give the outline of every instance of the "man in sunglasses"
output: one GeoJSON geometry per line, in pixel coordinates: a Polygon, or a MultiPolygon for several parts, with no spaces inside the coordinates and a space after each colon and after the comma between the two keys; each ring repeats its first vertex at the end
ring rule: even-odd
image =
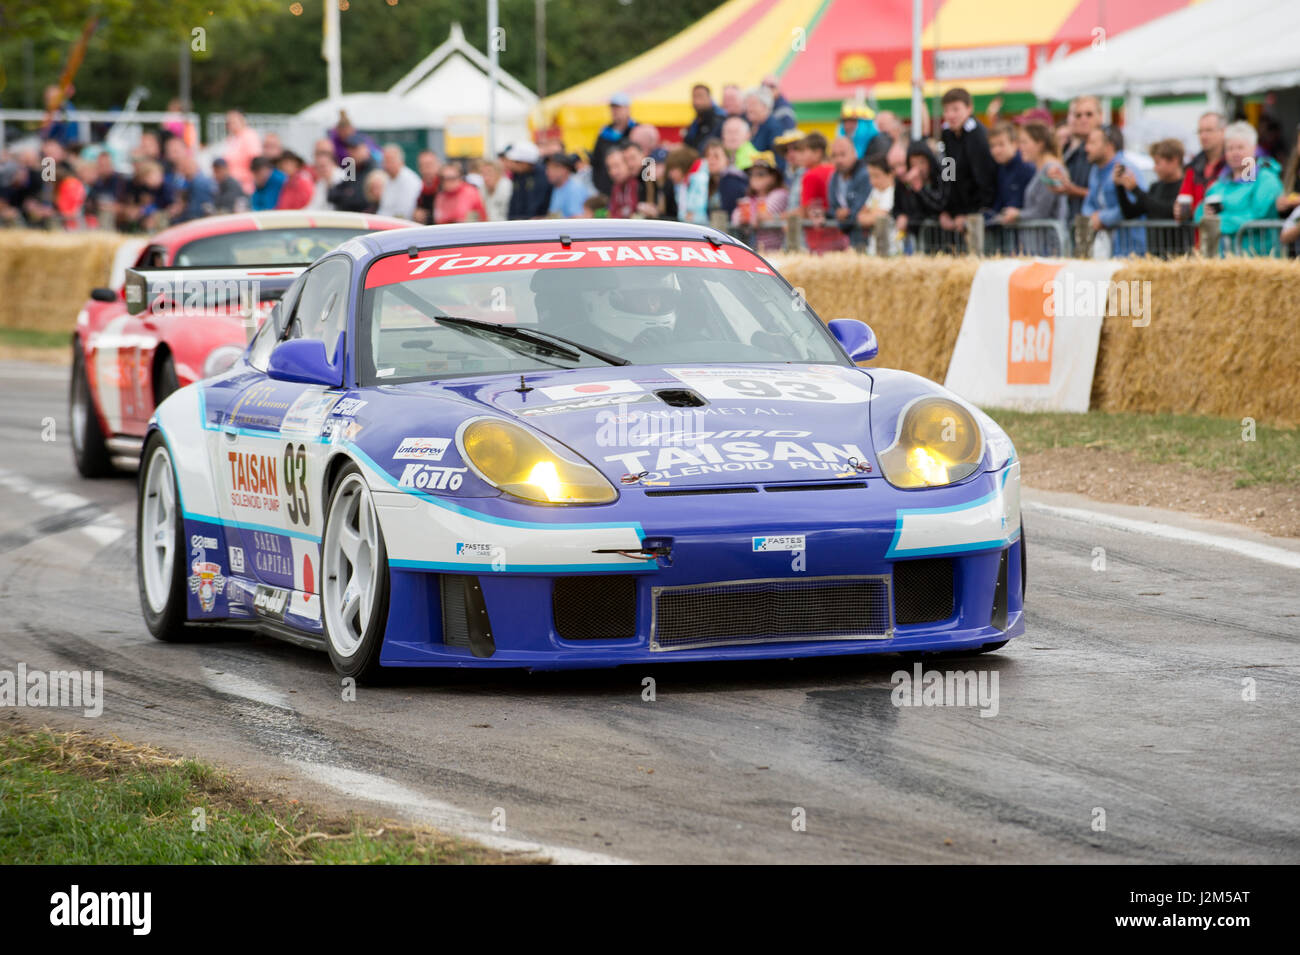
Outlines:
{"type": "Polygon", "coordinates": [[[1071,180],[1051,190],[1056,193],[1068,196],[1069,221],[1079,214],[1084,200],[1088,194],[1089,175],[1092,165],[1087,155],[1086,144],[1089,134],[1101,125],[1101,107],[1099,97],[1086,95],[1077,97],[1071,102],[1069,112],[1070,140],[1063,157],[1063,162],[1071,180]]]}

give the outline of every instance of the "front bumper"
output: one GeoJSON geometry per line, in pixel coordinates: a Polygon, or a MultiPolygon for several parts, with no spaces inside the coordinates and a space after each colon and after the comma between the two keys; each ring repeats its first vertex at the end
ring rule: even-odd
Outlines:
{"type": "Polygon", "coordinates": [[[973,649],[1023,634],[1018,463],[1002,471],[978,476],[960,486],[902,492],[878,478],[835,489],[646,497],[644,491],[624,492],[617,504],[598,509],[506,507],[496,500],[493,513],[377,489],[376,501],[389,550],[392,588],[383,666],[525,667],[537,669],[589,668],[674,661],[710,661],[973,649]],[[887,620],[850,633],[750,633],[744,642],[725,639],[702,647],[664,641],[662,595],[679,587],[757,580],[818,594],[819,581],[883,581],[887,620]],[[951,602],[943,616],[897,612],[906,584],[916,607],[917,561],[925,561],[951,575],[951,602]],[[569,638],[575,598],[564,591],[575,576],[594,579],[585,591],[592,605],[605,601],[619,636],[603,639],[589,626],[581,639],[569,638]],[[643,542],[666,543],[671,555],[649,559],[618,554],[640,552],[643,542]],[[599,511],[601,521],[573,522],[576,513],[599,511]]]}

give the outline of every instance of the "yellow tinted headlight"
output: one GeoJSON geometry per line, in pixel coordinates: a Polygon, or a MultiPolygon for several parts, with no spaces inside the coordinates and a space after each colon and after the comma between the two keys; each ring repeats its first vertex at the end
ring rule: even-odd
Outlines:
{"type": "Polygon", "coordinates": [[[926,397],[913,402],[903,412],[894,443],[879,455],[882,472],[890,483],[901,488],[910,488],[945,485],[964,479],[978,468],[983,456],[984,446],[983,432],[969,411],[957,402],[941,397],[926,397]]]}
{"type": "Polygon", "coordinates": [[[550,504],[600,504],[612,502],[618,496],[613,487],[592,465],[567,451],[552,445],[522,426],[500,419],[481,419],[466,426],[460,438],[464,457],[486,481],[506,493],[530,502],[550,504]]]}

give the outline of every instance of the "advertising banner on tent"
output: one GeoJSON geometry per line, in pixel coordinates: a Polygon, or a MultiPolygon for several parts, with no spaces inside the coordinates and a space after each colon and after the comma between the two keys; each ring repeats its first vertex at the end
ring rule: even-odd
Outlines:
{"type": "Polygon", "coordinates": [[[1103,316],[1115,312],[1115,288],[1111,280],[1119,262],[1072,260],[1003,261],[982,263],[975,276],[944,386],[980,406],[1080,412],[1088,411],[1103,316]]]}

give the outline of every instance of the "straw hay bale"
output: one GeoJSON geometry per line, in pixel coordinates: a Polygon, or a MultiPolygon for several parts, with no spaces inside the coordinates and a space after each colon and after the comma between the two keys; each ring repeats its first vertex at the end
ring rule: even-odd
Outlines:
{"type": "Polygon", "coordinates": [[[1151,318],[1148,327],[1134,327],[1129,317],[1109,317],[1104,321],[1092,396],[1093,407],[1108,411],[1176,412],[1230,418],[1250,417],[1275,424],[1300,425],[1300,264],[1266,259],[1189,260],[1165,261],[1147,259],[1119,269],[1115,282],[1150,282],[1151,318]]]}
{"type": "Polygon", "coordinates": [[[29,230],[0,230],[0,328],[13,328],[72,332],[77,314],[93,287],[107,284],[114,252],[126,237],[105,232],[60,233],[29,230]]]}

